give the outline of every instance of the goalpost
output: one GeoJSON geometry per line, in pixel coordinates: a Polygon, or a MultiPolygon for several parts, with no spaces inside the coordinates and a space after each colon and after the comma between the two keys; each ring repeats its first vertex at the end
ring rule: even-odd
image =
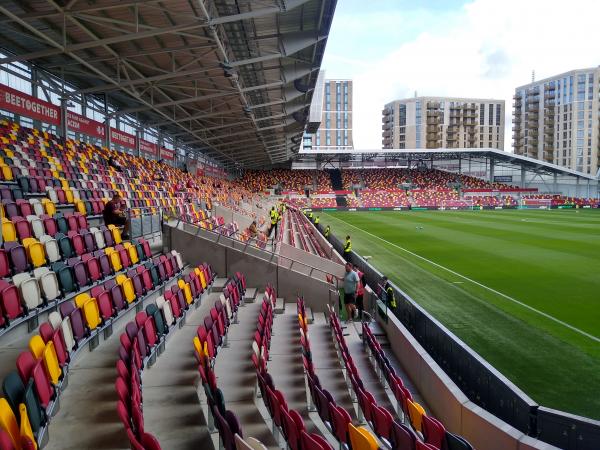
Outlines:
{"type": "Polygon", "coordinates": [[[474,206],[474,201],[470,198],[465,198],[458,200],[443,200],[440,205],[439,210],[470,210],[479,209],[479,207],[474,206]]]}
{"type": "Polygon", "coordinates": [[[519,209],[547,209],[547,210],[551,209],[552,203],[552,199],[548,198],[521,198],[519,204],[519,209]]]}

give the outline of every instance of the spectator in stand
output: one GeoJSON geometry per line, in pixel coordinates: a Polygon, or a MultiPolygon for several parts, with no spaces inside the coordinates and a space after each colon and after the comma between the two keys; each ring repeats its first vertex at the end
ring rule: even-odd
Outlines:
{"type": "Polygon", "coordinates": [[[121,196],[117,193],[115,193],[112,198],[105,206],[103,211],[103,215],[104,221],[106,226],[111,225],[123,227],[122,239],[129,239],[128,230],[129,232],[129,225],[126,218],[124,211],[122,209],[122,200],[121,196]]]}
{"type": "Polygon", "coordinates": [[[121,167],[116,161],[112,155],[110,155],[107,162],[109,166],[113,167],[116,171],[121,172],[122,172],[122,168],[121,167]]]}
{"type": "Polygon", "coordinates": [[[346,272],[343,279],[344,299],[344,304],[346,309],[347,315],[347,323],[353,320],[356,310],[356,294],[359,281],[359,277],[355,271],[354,273],[352,264],[348,262],[345,266],[345,270],[346,272]]]}
{"type": "Polygon", "coordinates": [[[364,308],[364,300],[363,302],[364,295],[364,291],[366,283],[364,275],[355,264],[354,266],[354,270],[357,274],[359,279],[356,294],[356,298],[357,316],[362,319],[364,308]]]}
{"type": "Polygon", "coordinates": [[[249,239],[257,238],[258,234],[257,224],[255,220],[254,220],[247,229],[247,231],[249,239]]]}
{"type": "Polygon", "coordinates": [[[351,262],[351,257],[352,247],[350,235],[346,235],[346,240],[344,245],[343,256],[345,260],[349,263],[351,262]]]}

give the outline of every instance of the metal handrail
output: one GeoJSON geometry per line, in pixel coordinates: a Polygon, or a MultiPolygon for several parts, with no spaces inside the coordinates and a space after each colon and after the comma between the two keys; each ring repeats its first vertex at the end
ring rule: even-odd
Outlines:
{"type": "MultiPolygon", "coordinates": [[[[291,263],[288,269],[293,270],[294,265],[298,265],[308,270],[308,276],[313,277],[314,272],[324,274],[326,279],[321,281],[328,282],[337,289],[339,288],[339,281],[337,277],[330,273],[311,265],[277,253],[273,250],[259,247],[250,243],[250,240],[242,241],[231,236],[227,236],[212,230],[204,229],[193,223],[186,221],[181,218],[178,218],[175,228],[179,228],[179,224],[185,224],[197,228],[196,236],[198,236],[201,230],[217,237],[214,242],[222,244],[221,240],[226,238],[241,245],[244,248],[232,247],[245,253],[247,253],[248,247],[253,248],[265,253],[269,256],[268,261],[271,262],[275,259],[292,262],[291,263]],[[331,276],[331,282],[327,280],[331,276]]],[[[235,232],[234,234],[239,234],[239,232],[235,232]]]]}

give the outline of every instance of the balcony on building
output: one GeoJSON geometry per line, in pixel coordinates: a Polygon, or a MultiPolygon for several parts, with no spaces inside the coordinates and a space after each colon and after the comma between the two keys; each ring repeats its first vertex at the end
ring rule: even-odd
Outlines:
{"type": "Polygon", "coordinates": [[[384,116],[389,115],[392,113],[392,109],[390,108],[384,108],[382,111],[382,113],[384,116]]]}
{"type": "Polygon", "coordinates": [[[440,102],[432,101],[428,102],[427,103],[427,109],[439,109],[440,107],[440,102]]]}

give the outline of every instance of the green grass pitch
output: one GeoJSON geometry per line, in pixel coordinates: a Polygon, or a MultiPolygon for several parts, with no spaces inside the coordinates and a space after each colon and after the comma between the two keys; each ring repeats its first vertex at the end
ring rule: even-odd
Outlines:
{"type": "Polygon", "coordinates": [[[498,211],[334,212],[320,213],[322,226],[330,225],[333,233],[342,239],[347,233],[352,236],[353,249],[361,255],[372,255],[371,263],[385,274],[410,296],[536,401],[542,405],[600,420],[600,275],[600,210],[504,210],[498,211]]]}

